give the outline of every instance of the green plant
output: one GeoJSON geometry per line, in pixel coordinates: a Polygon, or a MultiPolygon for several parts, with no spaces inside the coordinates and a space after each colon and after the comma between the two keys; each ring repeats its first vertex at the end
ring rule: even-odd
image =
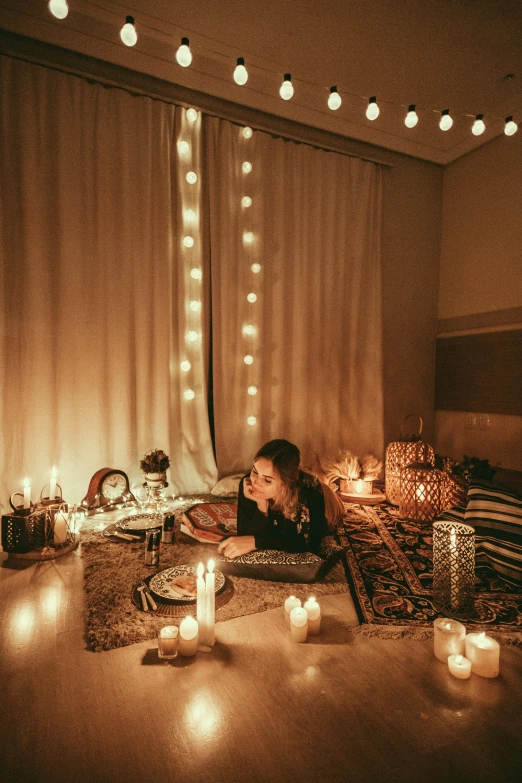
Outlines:
{"type": "Polygon", "coordinates": [[[496,473],[496,468],[490,465],[488,459],[481,459],[477,457],[465,455],[458,461],[448,457],[437,454],[435,456],[435,467],[443,471],[460,477],[468,482],[471,478],[477,478],[491,481],[496,473]]]}
{"type": "Polygon", "coordinates": [[[140,463],[140,468],[145,474],[156,473],[164,473],[170,465],[170,459],[162,449],[152,449],[146,453],[140,463]]]}

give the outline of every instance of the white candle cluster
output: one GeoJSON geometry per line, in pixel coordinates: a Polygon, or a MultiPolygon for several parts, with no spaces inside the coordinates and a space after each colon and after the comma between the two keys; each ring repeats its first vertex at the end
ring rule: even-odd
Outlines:
{"type": "Polygon", "coordinates": [[[302,607],[301,600],[292,595],[285,600],[284,607],[286,624],[290,627],[291,636],[294,641],[302,643],[307,640],[308,635],[318,635],[320,630],[321,618],[321,612],[320,607],[314,596],[310,596],[302,607]]]}
{"type": "Polygon", "coordinates": [[[460,679],[467,679],[473,673],[486,678],[496,678],[499,673],[500,646],[495,640],[487,636],[485,632],[475,633],[466,633],[466,628],[462,623],[448,618],[440,618],[434,621],[434,654],[441,661],[447,664],[451,674],[460,679]]]}

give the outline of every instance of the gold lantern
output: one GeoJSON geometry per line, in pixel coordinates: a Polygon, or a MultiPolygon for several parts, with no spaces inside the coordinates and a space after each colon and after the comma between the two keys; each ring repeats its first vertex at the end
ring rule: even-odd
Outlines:
{"type": "Polygon", "coordinates": [[[440,514],[444,497],[445,482],[443,473],[431,465],[424,462],[415,462],[400,469],[400,495],[399,512],[402,517],[423,521],[430,521],[440,514]]]}
{"type": "Polygon", "coordinates": [[[422,461],[431,465],[434,465],[434,452],[432,447],[420,439],[423,425],[423,421],[421,417],[411,413],[404,419],[399,440],[389,444],[386,450],[385,471],[385,491],[388,502],[394,505],[400,505],[400,472],[402,468],[414,462],[422,461]]]}

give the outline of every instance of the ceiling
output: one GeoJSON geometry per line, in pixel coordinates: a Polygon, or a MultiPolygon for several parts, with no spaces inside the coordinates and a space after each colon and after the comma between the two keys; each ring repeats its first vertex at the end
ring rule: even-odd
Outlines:
{"type": "Polygon", "coordinates": [[[446,164],[502,134],[506,115],[522,123],[522,0],[303,0],[242,0],[199,0],[195,3],[167,0],[69,0],[69,15],[59,22],[49,13],[46,0],[0,0],[0,28],[136,70],[199,91],[291,120],[437,163],[446,164]],[[131,49],[121,43],[118,32],[127,14],[135,16],[138,44],[131,49]],[[194,63],[188,68],[179,67],[173,56],[182,35],[189,37],[194,63]],[[240,88],[231,77],[238,56],[244,56],[249,73],[248,83],[240,88]],[[291,72],[296,95],[288,102],[278,96],[283,73],[291,72]],[[374,123],[364,117],[368,98],[376,94],[382,112],[374,123]],[[344,103],[337,112],[329,110],[326,103],[331,85],[336,85],[344,103]],[[407,129],[403,121],[409,104],[416,104],[419,121],[415,128],[407,129]],[[446,133],[437,127],[441,110],[449,108],[455,123],[446,133]],[[475,114],[484,114],[486,133],[476,138],[470,131],[475,114]]]}

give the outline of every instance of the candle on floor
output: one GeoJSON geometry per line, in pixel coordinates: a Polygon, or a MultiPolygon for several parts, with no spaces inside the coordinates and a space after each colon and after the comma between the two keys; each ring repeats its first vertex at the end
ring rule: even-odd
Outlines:
{"type": "Polygon", "coordinates": [[[194,617],[187,615],[182,620],[179,627],[179,652],[182,657],[191,657],[195,655],[198,644],[198,624],[194,617]]]}
{"type": "Polygon", "coordinates": [[[464,625],[458,621],[447,618],[439,618],[434,621],[434,654],[440,662],[447,663],[448,655],[456,655],[464,653],[464,639],[466,635],[466,629],[464,625]]]}
{"type": "Polygon", "coordinates": [[[468,633],[465,638],[465,655],[471,662],[471,671],[480,676],[490,678],[494,678],[498,676],[499,670],[500,644],[493,639],[487,636],[485,632],[479,633],[468,633]]]}
{"type": "Polygon", "coordinates": [[[320,631],[321,619],[321,612],[320,607],[314,596],[310,596],[305,603],[303,608],[306,610],[308,617],[308,635],[318,635],[320,631]]]}
{"type": "Polygon", "coordinates": [[[207,645],[206,620],[207,606],[205,581],[203,577],[204,571],[204,566],[201,562],[197,568],[197,593],[196,614],[199,630],[199,643],[202,645],[207,645]]]}
{"type": "Polygon", "coordinates": [[[215,644],[215,587],[214,560],[210,559],[207,564],[207,573],[205,578],[206,598],[206,627],[205,644],[211,647],[215,644]]]}
{"type": "Polygon", "coordinates": [[[55,466],[53,466],[51,473],[49,487],[49,499],[53,501],[56,497],[57,477],[57,472],[55,466]]]}
{"type": "Polygon", "coordinates": [[[306,610],[301,607],[294,607],[290,613],[290,626],[291,636],[294,641],[302,643],[306,641],[308,630],[308,615],[306,610]]]}
{"type": "Polygon", "coordinates": [[[177,657],[178,651],[178,630],[177,626],[166,626],[161,628],[158,635],[158,657],[165,659],[173,659],[177,657]]]}
{"type": "Polygon", "coordinates": [[[68,521],[68,512],[58,510],[54,516],[54,545],[63,545],[66,541],[68,521]]]}
{"type": "Polygon", "coordinates": [[[450,590],[451,604],[452,608],[456,608],[458,605],[458,585],[459,581],[458,568],[457,543],[456,533],[454,528],[452,528],[450,534],[450,590]]]}
{"type": "Polygon", "coordinates": [[[284,605],[285,615],[285,619],[288,626],[290,623],[290,614],[293,609],[297,607],[301,607],[301,600],[296,597],[292,595],[286,599],[284,605]]]}
{"type": "Polygon", "coordinates": [[[24,501],[24,509],[29,509],[31,506],[31,487],[28,478],[25,478],[23,487],[24,501]]]}
{"type": "Polygon", "coordinates": [[[471,661],[467,658],[460,654],[458,655],[448,655],[448,667],[451,674],[457,678],[462,679],[469,679],[471,672],[471,661]]]}

